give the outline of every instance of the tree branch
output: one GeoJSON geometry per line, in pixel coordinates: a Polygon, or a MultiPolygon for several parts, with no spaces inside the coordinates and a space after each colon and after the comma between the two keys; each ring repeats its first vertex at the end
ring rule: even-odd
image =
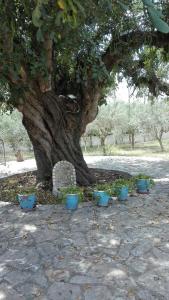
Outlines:
{"type": "Polygon", "coordinates": [[[169,96],[169,84],[160,80],[156,75],[155,73],[150,77],[152,78],[147,78],[144,76],[140,77],[136,85],[139,86],[140,84],[144,84],[148,86],[149,90],[154,96],[158,96],[159,92],[161,92],[169,96]]]}
{"type": "Polygon", "coordinates": [[[126,66],[121,65],[121,66],[124,70],[127,76],[131,77],[135,86],[139,87],[143,84],[147,86],[148,86],[150,92],[155,96],[156,96],[161,92],[169,96],[169,84],[158,78],[154,70],[152,68],[150,74],[140,76],[141,72],[141,70],[144,70],[145,66],[144,67],[144,62],[143,60],[135,61],[135,62],[136,63],[131,66],[124,65],[126,66]]]}
{"type": "Polygon", "coordinates": [[[109,73],[112,69],[115,63],[117,65],[123,59],[124,61],[124,56],[127,56],[130,52],[130,51],[139,49],[141,46],[146,45],[154,46],[158,48],[169,47],[169,34],[165,34],[158,32],[150,32],[136,31],[128,33],[122,35],[116,40],[112,40],[109,46],[106,51],[102,56],[102,60],[104,63],[109,73]]]}
{"type": "Polygon", "coordinates": [[[53,61],[52,60],[53,46],[53,42],[49,35],[49,33],[45,33],[44,38],[43,47],[45,51],[46,62],[46,66],[48,74],[47,78],[43,78],[45,77],[40,75],[38,78],[39,86],[40,86],[40,90],[44,93],[52,90],[52,78],[51,80],[52,74],[52,69],[53,71],[52,65],[53,61]]]}

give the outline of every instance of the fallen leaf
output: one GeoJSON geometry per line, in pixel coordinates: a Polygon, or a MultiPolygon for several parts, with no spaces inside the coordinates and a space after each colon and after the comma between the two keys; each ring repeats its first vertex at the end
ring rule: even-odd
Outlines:
{"type": "Polygon", "coordinates": [[[62,260],[66,257],[62,256],[59,256],[58,259],[60,260],[62,260]]]}

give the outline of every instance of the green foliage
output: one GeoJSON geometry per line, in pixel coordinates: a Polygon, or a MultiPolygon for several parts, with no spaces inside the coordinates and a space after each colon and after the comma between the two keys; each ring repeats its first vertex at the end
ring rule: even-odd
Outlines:
{"type": "Polygon", "coordinates": [[[135,185],[136,185],[136,184],[139,178],[140,179],[148,179],[150,184],[150,188],[151,187],[155,185],[155,181],[149,176],[141,173],[137,175],[132,177],[132,180],[135,185]]]}
{"type": "MultiPolygon", "coordinates": [[[[169,105],[166,98],[160,99],[151,98],[152,102],[151,104],[150,100],[145,95],[145,91],[143,91],[143,95],[141,97],[145,96],[145,102],[146,103],[137,100],[131,99],[129,103],[117,100],[111,95],[111,102],[107,105],[102,105],[96,118],[95,121],[87,126],[85,136],[87,137],[96,136],[105,140],[107,136],[111,134],[114,141],[118,140],[118,144],[124,138],[128,135],[142,135],[151,137],[159,141],[163,139],[163,134],[169,132],[169,105]]],[[[106,149],[106,153],[110,153],[111,148],[107,145],[105,145],[106,149]]],[[[167,78],[164,67],[163,72],[167,78]]]]}
{"type": "Polygon", "coordinates": [[[60,197],[54,196],[50,191],[38,190],[36,188],[32,181],[32,174],[28,175],[21,174],[23,175],[17,175],[1,180],[0,198],[4,201],[11,201],[18,204],[17,194],[30,194],[35,193],[37,197],[38,204],[55,204],[64,203],[67,194],[79,194],[80,201],[93,201],[93,193],[95,190],[100,191],[105,191],[110,196],[118,196],[118,187],[129,186],[129,193],[132,193],[136,188],[136,183],[138,179],[149,179],[151,188],[155,184],[153,179],[151,177],[144,174],[139,174],[128,179],[118,179],[109,183],[98,184],[94,186],[86,188],[82,188],[75,186],[71,186],[67,188],[64,188],[59,191],[61,192],[60,197]]]}
{"type": "MultiPolygon", "coordinates": [[[[169,26],[162,18],[165,16],[162,13],[162,11],[156,7],[152,0],[142,0],[143,3],[145,7],[146,7],[150,17],[152,23],[154,27],[158,29],[160,32],[165,33],[169,33],[169,26]]],[[[130,8],[130,6],[125,4],[123,1],[117,1],[124,11],[128,11],[130,8]]],[[[157,3],[158,5],[158,0],[157,3]]],[[[160,2],[159,4],[161,4],[160,2]]]]}
{"type": "Polygon", "coordinates": [[[154,98],[151,98],[152,102],[143,107],[141,114],[141,118],[140,127],[141,127],[143,132],[148,133],[159,142],[162,149],[160,150],[164,151],[162,143],[162,141],[164,133],[165,133],[169,132],[169,107],[168,103],[163,100],[164,101],[157,101],[156,102],[154,98]]]}
{"type": "MultiPolygon", "coordinates": [[[[23,0],[14,1],[8,0],[4,1],[0,0],[0,17],[1,21],[0,36],[0,103],[4,103],[8,105],[8,109],[23,102],[26,93],[32,89],[32,81],[37,82],[40,76],[45,80],[49,77],[49,67],[47,61],[47,52],[45,45],[47,37],[52,43],[52,56],[53,60],[52,71],[52,78],[58,94],[75,94],[81,97],[86,87],[91,90],[96,86],[100,88],[103,98],[109,86],[114,83],[116,74],[121,72],[127,65],[131,66],[137,55],[135,47],[135,36],[133,39],[133,44],[129,45],[130,38],[126,41],[122,38],[125,33],[129,33],[136,32],[139,27],[146,32],[150,30],[148,22],[149,18],[145,13],[141,1],[117,0],[112,2],[111,0],[99,0],[101,1],[88,0],[84,1],[80,0],[39,0],[35,1],[23,0]],[[104,59],[104,54],[108,48],[114,57],[114,64],[110,68],[106,66],[104,59]],[[28,81],[23,80],[25,70],[28,81]],[[120,52],[121,58],[117,59],[120,52]]],[[[158,30],[164,32],[168,32],[168,26],[164,21],[168,19],[167,12],[164,20],[158,10],[158,5],[152,3],[152,1],[144,0],[144,4],[158,30]]],[[[141,44],[139,48],[139,54],[145,51],[141,44]]],[[[146,42],[151,45],[151,34],[146,42]]],[[[165,9],[165,5],[162,3],[160,8],[165,9]]],[[[110,54],[109,62],[112,59],[110,54]]]]}
{"type": "Polygon", "coordinates": [[[132,177],[128,179],[118,179],[110,183],[107,183],[99,184],[95,186],[95,190],[100,191],[104,191],[110,196],[118,196],[119,192],[119,190],[123,187],[128,187],[130,193],[134,192],[136,188],[136,184],[138,179],[149,179],[150,184],[150,188],[151,187],[156,184],[155,183],[153,179],[151,177],[144,174],[139,174],[137,175],[132,177]]]}
{"type": "Polygon", "coordinates": [[[123,1],[117,1],[123,10],[127,11],[129,8],[128,4],[127,6],[123,1]]]}
{"type": "Polygon", "coordinates": [[[33,11],[32,16],[32,20],[33,24],[37,27],[40,27],[42,24],[41,15],[42,17],[41,11],[42,9],[44,4],[48,4],[49,1],[47,0],[37,0],[37,4],[34,10],[33,11]]]}
{"type": "Polygon", "coordinates": [[[23,147],[29,149],[32,147],[30,140],[27,133],[22,124],[21,117],[20,113],[16,111],[12,112],[13,113],[8,112],[8,114],[0,114],[0,137],[4,140],[5,146],[9,146],[14,150],[12,151],[16,151],[23,147]]]}
{"type": "Polygon", "coordinates": [[[128,187],[130,194],[134,189],[135,188],[132,178],[130,179],[117,179],[115,182],[113,189],[113,194],[116,195],[118,194],[119,188],[126,187],[128,187]]]}
{"type": "Polygon", "coordinates": [[[112,194],[112,188],[114,184],[114,182],[110,183],[97,184],[94,189],[97,191],[105,191],[110,197],[112,194]]]}
{"type": "Polygon", "coordinates": [[[105,183],[96,185],[95,190],[100,191],[104,191],[110,196],[117,196],[119,191],[119,188],[126,187],[126,185],[129,189],[130,194],[134,189],[135,187],[134,182],[131,177],[131,179],[118,179],[110,183],[105,183]]]}
{"type": "Polygon", "coordinates": [[[96,119],[93,123],[89,125],[87,129],[87,133],[90,135],[91,132],[96,133],[94,134],[100,137],[106,137],[110,134],[111,134],[113,127],[113,105],[109,104],[110,105],[103,105],[100,109],[96,119]]]}
{"type": "Polygon", "coordinates": [[[79,202],[82,202],[84,197],[84,192],[83,188],[76,186],[71,186],[64,188],[60,188],[59,191],[59,199],[64,203],[66,199],[66,196],[69,194],[78,194],[79,198],[79,202]]]}
{"type": "MultiPolygon", "coordinates": [[[[61,22],[65,23],[68,22],[73,25],[75,25],[77,24],[78,12],[80,13],[84,13],[84,10],[81,4],[76,0],[54,0],[56,17],[55,22],[57,23],[61,23],[61,22]]],[[[35,27],[41,27],[44,23],[44,8],[50,5],[49,2],[49,0],[38,0],[35,9],[33,10],[32,17],[32,21],[35,27]]]]}
{"type": "Polygon", "coordinates": [[[164,17],[161,10],[156,9],[154,3],[153,4],[152,0],[142,0],[147,9],[151,20],[154,27],[158,29],[160,32],[165,33],[169,33],[169,25],[161,19],[164,17]]]}

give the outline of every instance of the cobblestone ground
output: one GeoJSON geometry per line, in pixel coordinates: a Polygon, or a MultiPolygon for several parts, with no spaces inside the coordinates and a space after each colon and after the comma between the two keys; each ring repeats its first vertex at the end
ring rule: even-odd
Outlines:
{"type": "MultiPolygon", "coordinates": [[[[25,299],[58,300],[156,300],[169,300],[169,189],[168,185],[169,177],[169,162],[164,160],[149,162],[135,159],[133,166],[130,160],[119,168],[133,173],[143,171],[143,167],[146,166],[146,173],[153,174],[159,180],[149,195],[143,195],[129,198],[128,202],[122,203],[114,202],[107,208],[99,208],[87,203],[80,206],[78,210],[72,213],[68,212],[61,206],[39,206],[36,211],[29,213],[22,213],[18,207],[11,204],[0,202],[0,299],[15,300],[25,299]]],[[[109,161],[109,167],[115,168],[113,162],[109,161]]],[[[99,167],[102,163],[96,162],[99,167]]]]}

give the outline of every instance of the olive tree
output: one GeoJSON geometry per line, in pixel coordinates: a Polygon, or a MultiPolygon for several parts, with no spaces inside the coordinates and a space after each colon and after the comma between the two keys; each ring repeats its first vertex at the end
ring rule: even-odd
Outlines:
{"type": "Polygon", "coordinates": [[[29,150],[31,149],[31,143],[27,133],[25,129],[22,124],[21,117],[19,113],[20,112],[15,111],[14,112],[6,114],[0,115],[0,132],[1,138],[3,138],[4,143],[10,146],[15,153],[18,150],[23,146],[29,150]]]}
{"type": "Polygon", "coordinates": [[[103,150],[103,154],[106,155],[106,146],[105,142],[107,137],[112,134],[113,125],[112,124],[112,115],[113,109],[112,105],[103,105],[100,110],[97,117],[94,121],[94,122],[88,125],[87,130],[88,131],[93,134],[100,138],[100,144],[103,150]]]}
{"type": "Polygon", "coordinates": [[[162,152],[166,150],[165,149],[163,143],[163,139],[164,133],[165,133],[169,132],[169,106],[168,102],[160,101],[156,101],[152,104],[146,104],[146,105],[142,111],[142,128],[145,133],[149,133],[154,139],[158,141],[160,148],[162,152]]]}
{"type": "Polygon", "coordinates": [[[135,1],[123,0],[98,0],[78,0],[0,0],[0,17],[1,21],[0,34],[0,68],[1,102],[6,104],[7,109],[17,108],[23,114],[23,124],[27,131],[33,146],[38,170],[37,179],[41,182],[51,182],[52,170],[55,163],[61,160],[67,160],[75,166],[78,184],[86,185],[94,181],[84,160],[80,145],[80,138],[85,131],[87,124],[93,121],[97,115],[98,107],[103,101],[106,89],[118,73],[132,78],[134,84],[138,86],[142,84],[148,85],[153,93],[162,92],[169,93],[168,84],[157,77],[155,60],[157,60],[156,49],[162,49],[161,60],[168,60],[169,45],[168,41],[169,35],[169,28],[167,24],[169,17],[169,6],[168,1],[156,1],[156,5],[150,0],[135,1]],[[153,55],[149,51],[145,52],[146,47],[154,50],[153,55]],[[150,63],[147,68],[147,58],[150,63]]]}

